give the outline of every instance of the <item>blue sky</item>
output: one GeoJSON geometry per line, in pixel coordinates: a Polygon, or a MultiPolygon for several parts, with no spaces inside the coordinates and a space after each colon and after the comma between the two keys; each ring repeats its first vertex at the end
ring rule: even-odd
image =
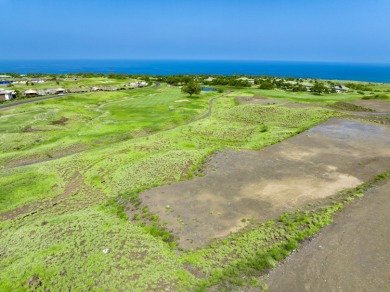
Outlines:
{"type": "Polygon", "coordinates": [[[228,0],[188,1],[160,0],[136,1],[114,0],[109,1],[95,0],[69,0],[65,1],[33,0],[0,0],[0,9],[2,13],[0,59],[4,60],[11,59],[180,59],[271,60],[357,62],[390,63],[390,0],[353,1],[349,0],[320,0],[316,1],[302,0],[228,0]]]}

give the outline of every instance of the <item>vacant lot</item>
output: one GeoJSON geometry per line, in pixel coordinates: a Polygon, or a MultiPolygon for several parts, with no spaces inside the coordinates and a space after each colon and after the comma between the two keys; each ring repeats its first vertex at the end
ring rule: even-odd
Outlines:
{"type": "Polygon", "coordinates": [[[319,236],[307,243],[296,253],[289,257],[287,261],[271,272],[268,281],[270,291],[386,291],[390,286],[390,255],[389,251],[390,227],[384,222],[390,222],[390,204],[389,195],[390,183],[388,182],[369,191],[364,198],[356,201],[335,218],[335,223],[324,229],[319,236]]]}
{"type": "Polygon", "coordinates": [[[180,245],[188,247],[195,247],[208,243],[213,239],[227,236],[231,231],[236,231],[245,226],[249,219],[264,221],[277,218],[281,214],[295,209],[311,201],[336,194],[339,190],[354,187],[389,168],[390,162],[390,127],[342,119],[333,119],[285,141],[258,151],[222,152],[215,155],[206,164],[204,177],[152,189],[141,194],[142,199],[149,208],[176,227],[173,231],[181,238],[180,245]],[[166,209],[166,204],[170,206],[169,213],[166,209]]]}

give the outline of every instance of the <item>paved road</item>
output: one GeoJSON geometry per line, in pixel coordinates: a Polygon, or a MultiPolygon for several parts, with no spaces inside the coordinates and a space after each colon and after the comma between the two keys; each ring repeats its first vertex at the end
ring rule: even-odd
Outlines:
{"type": "MultiPolygon", "coordinates": [[[[0,106],[0,110],[6,108],[14,107],[19,106],[25,104],[37,102],[50,99],[65,97],[67,96],[79,94],[85,94],[83,93],[74,93],[70,94],[54,95],[47,96],[43,96],[43,97],[30,100],[24,100],[17,102],[1,105],[0,106]]],[[[155,88],[160,86],[160,84],[159,82],[155,82],[155,83],[153,86],[149,87],[143,87],[146,88],[155,88]]]]}
{"type": "Polygon", "coordinates": [[[69,96],[71,94],[64,94],[60,95],[56,95],[46,96],[43,97],[30,100],[24,100],[16,102],[0,105],[0,109],[9,108],[19,106],[25,104],[32,103],[44,100],[52,99],[57,98],[69,96]]]}

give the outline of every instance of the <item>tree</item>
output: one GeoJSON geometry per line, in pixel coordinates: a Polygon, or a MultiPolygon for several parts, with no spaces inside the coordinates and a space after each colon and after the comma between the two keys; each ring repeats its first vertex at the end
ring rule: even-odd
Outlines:
{"type": "Polygon", "coordinates": [[[187,93],[191,96],[194,94],[199,94],[201,92],[202,88],[196,83],[192,81],[185,84],[182,88],[182,92],[187,93]]]}
{"type": "Polygon", "coordinates": [[[271,90],[269,89],[274,89],[274,87],[275,87],[271,81],[267,80],[262,80],[260,83],[260,87],[258,88],[262,89],[266,89],[271,90]]]}
{"type": "Polygon", "coordinates": [[[307,90],[305,86],[301,84],[298,84],[296,85],[292,88],[293,93],[294,92],[306,92],[307,90]]]}
{"type": "Polygon", "coordinates": [[[312,86],[311,91],[318,94],[319,95],[324,92],[327,92],[328,90],[323,84],[319,82],[314,82],[316,83],[312,86]]]}

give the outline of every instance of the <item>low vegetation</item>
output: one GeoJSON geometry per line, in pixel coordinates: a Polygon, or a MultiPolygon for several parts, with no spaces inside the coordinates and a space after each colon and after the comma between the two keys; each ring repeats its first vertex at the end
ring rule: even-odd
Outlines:
{"type": "Polygon", "coordinates": [[[390,100],[390,96],[386,94],[376,94],[374,95],[366,96],[361,99],[368,100],[390,100]]]}
{"type": "Polygon", "coordinates": [[[335,103],[329,105],[329,106],[336,109],[350,111],[368,112],[372,112],[374,111],[373,109],[357,105],[345,102],[337,102],[335,103]]]}
{"type": "MultiPolygon", "coordinates": [[[[256,277],[295,250],[300,242],[331,222],[333,214],[342,208],[350,200],[361,195],[371,184],[366,184],[356,189],[339,194],[330,201],[325,201],[282,215],[277,221],[256,222],[243,218],[248,226],[237,233],[196,250],[183,251],[176,244],[169,226],[143,204],[139,192],[153,187],[189,179],[199,174],[196,170],[213,152],[228,149],[259,149],[277,143],[342,113],[323,107],[328,104],[362,98],[357,92],[342,94],[316,95],[306,92],[260,89],[259,84],[215,85],[220,92],[193,92],[198,98],[191,98],[178,87],[194,79],[183,78],[153,77],[155,81],[166,81],[158,87],[116,92],[84,93],[19,106],[0,111],[0,291],[48,290],[120,290],[148,291],[153,290],[179,291],[202,290],[215,285],[222,288],[238,285],[261,285],[256,277]],[[236,103],[236,97],[264,96],[281,100],[308,103],[321,106],[301,107],[290,107],[283,104],[254,104],[236,103]]],[[[124,78],[135,78],[113,74],[107,77],[80,75],[84,79],[99,78],[103,81],[123,82],[124,78]]],[[[206,76],[199,76],[197,82],[206,85],[206,76]]],[[[376,181],[388,178],[389,173],[383,173],[376,181]]]]}

